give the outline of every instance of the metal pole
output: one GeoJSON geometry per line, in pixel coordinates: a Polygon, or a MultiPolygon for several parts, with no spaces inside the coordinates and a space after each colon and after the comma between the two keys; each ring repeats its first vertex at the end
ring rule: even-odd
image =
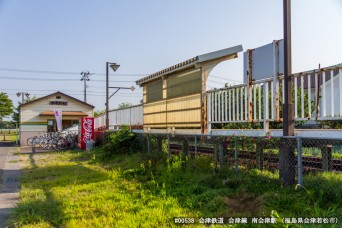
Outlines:
{"type": "Polygon", "coordinates": [[[234,139],[234,154],[235,168],[235,174],[238,175],[238,158],[237,145],[236,136],[234,139]]]}
{"type": "Polygon", "coordinates": [[[87,102],[86,95],[86,79],[84,79],[84,102],[86,103],[87,102]]]}
{"type": "Polygon", "coordinates": [[[91,80],[89,78],[89,76],[93,74],[89,73],[89,71],[83,71],[82,73],[81,71],[81,75],[83,75],[83,78],[82,76],[81,81],[84,81],[84,102],[87,102],[87,93],[86,95],[87,91],[87,87],[86,82],[87,81],[91,80]]]}
{"type": "Polygon", "coordinates": [[[171,156],[170,145],[170,135],[168,132],[167,136],[168,144],[168,158],[172,157],[171,156]]]}
{"type": "Polygon", "coordinates": [[[22,97],[22,104],[24,104],[24,92],[21,93],[22,97]]]}
{"type": "Polygon", "coordinates": [[[283,110],[284,110],[283,117],[283,136],[294,136],[294,106],[292,98],[292,81],[291,76],[292,72],[291,51],[291,7],[290,0],[283,0],[284,20],[284,86],[285,100],[283,110]]]}
{"type": "Polygon", "coordinates": [[[198,146],[197,139],[197,135],[194,136],[195,150],[195,158],[198,158],[198,146]]]}
{"type": "Polygon", "coordinates": [[[302,186],[303,184],[303,177],[302,160],[302,140],[299,136],[297,139],[297,160],[298,176],[298,184],[302,186]]]}
{"type": "Polygon", "coordinates": [[[151,150],[150,143],[150,134],[148,134],[147,139],[148,155],[150,155],[151,152],[149,151],[151,150]]]}
{"type": "MultiPolygon", "coordinates": [[[[292,81],[291,76],[292,72],[291,65],[291,7],[290,0],[283,0],[284,20],[284,92],[285,100],[283,108],[283,136],[294,136],[294,106],[292,98],[292,81]]],[[[280,149],[279,160],[279,176],[281,181],[285,186],[289,186],[295,184],[295,158],[293,144],[292,146],[293,138],[284,138],[284,147],[280,149]]]]}
{"type": "Polygon", "coordinates": [[[106,62],[106,130],[110,129],[109,128],[109,98],[108,100],[109,92],[109,79],[108,64],[110,63],[106,62]]]}

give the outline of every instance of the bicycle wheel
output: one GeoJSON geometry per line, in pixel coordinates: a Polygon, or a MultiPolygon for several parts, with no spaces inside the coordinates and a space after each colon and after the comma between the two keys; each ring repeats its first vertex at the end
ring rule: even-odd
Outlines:
{"type": "Polygon", "coordinates": [[[57,139],[53,138],[52,138],[48,140],[48,148],[52,148],[57,149],[56,147],[57,145],[57,139]]]}
{"type": "Polygon", "coordinates": [[[64,139],[60,139],[57,141],[56,148],[56,149],[60,150],[64,150],[66,148],[66,144],[67,145],[65,140],[64,139]]]}
{"type": "Polygon", "coordinates": [[[47,148],[48,146],[48,139],[46,138],[42,138],[40,141],[40,146],[43,148],[47,148]]]}
{"type": "Polygon", "coordinates": [[[33,137],[31,137],[27,139],[27,146],[32,146],[32,143],[35,138],[38,138],[35,136],[33,137]]]}
{"type": "Polygon", "coordinates": [[[32,141],[32,145],[30,146],[35,147],[40,147],[40,138],[34,138],[32,141]]]}
{"type": "Polygon", "coordinates": [[[72,140],[71,138],[67,140],[68,142],[67,141],[68,148],[74,150],[75,149],[75,145],[76,145],[74,141],[75,140],[72,140]]]}

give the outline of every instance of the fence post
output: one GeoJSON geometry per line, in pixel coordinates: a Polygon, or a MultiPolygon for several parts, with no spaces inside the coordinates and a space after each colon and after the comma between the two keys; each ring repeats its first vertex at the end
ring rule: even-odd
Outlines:
{"type": "Polygon", "coordinates": [[[223,169],[225,164],[224,165],[224,160],[223,147],[222,142],[219,142],[218,146],[219,158],[220,169],[223,169]]]}
{"type": "Polygon", "coordinates": [[[264,158],[263,153],[263,146],[260,144],[256,143],[256,166],[257,166],[256,168],[260,170],[263,170],[263,162],[264,158]]]}
{"type": "Polygon", "coordinates": [[[157,137],[157,153],[160,154],[162,153],[162,138],[159,134],[157,137]]]}
{"type": "Polygon", "coordinates": [[[150,145],[151,141],[150,143],[150,134],[148,134],[147,137],[147,144],[148,154],[149,156],[151,152],[150,149],[151,151],[150,145]]]}
{"type": "Polygon", "coordinates": [[[219,149],[217,144],[218,144],[215,139],[213,139],[214,151],[214,158],[216,166],[219,160],[218,156],[219,152],[218,151],[219,149]]]}
{"type": "Polygon", "coordinates": [[[168,146],[168,158],[172,157],[171,156],[170,145],[170,134],[167,134],[168,146]]]}
{"type": "Polygon", "coordinates": [[[267,134],[269,131],[269,118],[268,101],[268,86],[267,82],[264,82],[263,84],[263,88],[264,96],[263,94],[264,102],[263,100],[264,105],[263,116],[263,125],[265,134],[267,134]]]}
{"type": "Polygon", "coordinates": [[[296,173],[295,164],[295,156],[294,151],[293,138],[291,137],[284,137],[282,138],[283,142],[280,149],[279,158],[279,177],[282,184],[286,186],[290,186],[295,184],[296,183],[295,178],[295,171],[296,173]]]}
{"type": "Polygon", "coordinates": [[[332,145],[326,145],[322,147],[321,146],[322,160],[322,169],[325,171],[331,171],[332,169],[332,145]]]}
{"type": "Polygon", "coordinates": [[[195,148],[195,158],[198,158],[198,153],[197,140],[197,135],[194,135],[194,142],[195,146],[194,144],[195,148]]]}
{"type": "Polygon", "coordinates": [[[188,141],[186,137],[187,136],[184,136],[183,143],[183,149],[182,147],[183,157],[184,157],[188,156],[189,150],[189,146],[188,141]]]}
{"type": "Polygon", "coordinates": [[[18,123],[16,123],[16,132],[15,130],[16,134],[16,144],[19,145],[20,144],[19,141],[20,140],[19,136],[20,138],[19,134],[18,123]]]}
{"type": "Polygon", "coordinates": [[[298,184],[302,186],[303,184],[303,175],[302,158],[302,140],[299,136],[297,139],[297,161],[298,177],[298,184]]]}
{"type": "Polygon", "coordinates": [[[189,146],[188,141],[186,137],[187,136],[182,136],[184,137],[183,140],[182,156],[182,169],[185,170],[186,168],[186,161],[189,151],[189,146]]]}
{"type": "Polygon", "coordinates": [[[237,141],[235,136],[234,141],[234,155],[235,169],[235,173],[237,177],[238,174],[238,158],[237,145],[237,141]]]}

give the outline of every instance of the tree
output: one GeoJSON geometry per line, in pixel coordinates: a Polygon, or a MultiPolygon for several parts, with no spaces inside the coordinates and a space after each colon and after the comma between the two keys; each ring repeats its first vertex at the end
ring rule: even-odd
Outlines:
{"type": "Polygon", "coordinates": [[[124,102],[118,105],[119,110],[120,109],[127,108],[132,106],[132,104],[128,102],[124,102]]]}
{"type": "Polygon", "coordinates": [[[9,114],[13,113],[13,105],[12,100],[10,100],[7,94],[7,93],[0,92],[0,118],[1,120],[4,116],[11,115],[9,114]]]}
{"type": "MultiPolygon", "coordinates": [[[[12,117],[13,121],[19,123],[20,109],[19,107],[21,103],[22,102],[18,102],[18,105],[14,110],[12,117]]],[[[31,97],[26,98],[24,101],[24,103],[26,103],[37,99],[37,97],[33,96],[34,97],[29,98],[31,97]]]]}
{"type": "Polygon", "coordinates": [[[105,110],[97,110],[95,111],[94,112],[94,117],[100,116],[101,115],[105,113],[105,110]]]}

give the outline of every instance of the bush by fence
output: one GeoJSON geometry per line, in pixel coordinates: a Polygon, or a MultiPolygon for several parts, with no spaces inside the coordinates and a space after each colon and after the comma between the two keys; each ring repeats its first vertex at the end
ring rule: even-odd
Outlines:
{"type": "MultiPolygon", "coordinates": [[[[113,148],[111,153],[114,165],[122,160],[131,159],[135,161],[123,173],[124,178],[134,178],[147,185],[149,190],[158,192],[169,191],[168,194],[181,195],[182,201],[187,202],[187,198],[198,199],[206,195],[203,187],[207,188],[207,192],[219,194],[214,200],[225,199],[233,192],[238,192],[238,196],[233,198],[242,197],[241,204],[246,203],[243,197],[246,192],[255,200],[260,196],[263,202],[268,208],[277,210],[281,216],[300,217],[304,216],[333,218],[342,217],[341,203],[342,187],[342,140],[315,138],[275,137],[222,136],[192,135],[150,134],[143,133],[131,135],[127,130],[107,133],[108,144],[114,138],[114,142],[120,142],[119,138],[124,139],[125,143],[132,142],[132,137],[138,144],[140,153],[125,157],[113,148]],[[219,192],[224,189],[225,193],[221,197],[219,192]],[[289,187],[282,187],[287,180],[289,187]],[[180,183],[188,188],[180,187],[180,183]]],[[[200,203],[210,204],[212,196],[204,201],[190,202],[191,207],[202,207],[200,203]]],[[[103,156],[103,149],[95,150],[95,157],[101,159],[109,157],[103,156]]],[[[120,150],[120,153],[128,153],[133,152],[126,147],[126,150],[120,150]]],[[[215,210],[225,202],[217,201],[215,210]]]]}
{"type": "MultiPolygon", "coordinates": [[[[194,161],[200,156],[209,156],[212,160],[212,168],[218,172],[221,170],[232,169],[238,176],[241,169],[248,169],[267,170],[276,174],[282,185],[296,185],[306,188],[330,188],[333,193],[337,189],[342,189],[342,140],[318,138],[278,137],[219,136],[197,135],[184,135],[133,133],[128,129],[125,128],[116,132],[108,132],[106,137],[104,132],[101,137],[106,138],[108,142],[105,147],[105,151],[109,157],[111,154],[138,151],[145,151],[147,156],[151,157],[165,153],[169,159],[172,154],[181,154],[185,162],[190,156],[194,161]]],[[[184,162],[184,166],[188,163],[184,162]]]]}

